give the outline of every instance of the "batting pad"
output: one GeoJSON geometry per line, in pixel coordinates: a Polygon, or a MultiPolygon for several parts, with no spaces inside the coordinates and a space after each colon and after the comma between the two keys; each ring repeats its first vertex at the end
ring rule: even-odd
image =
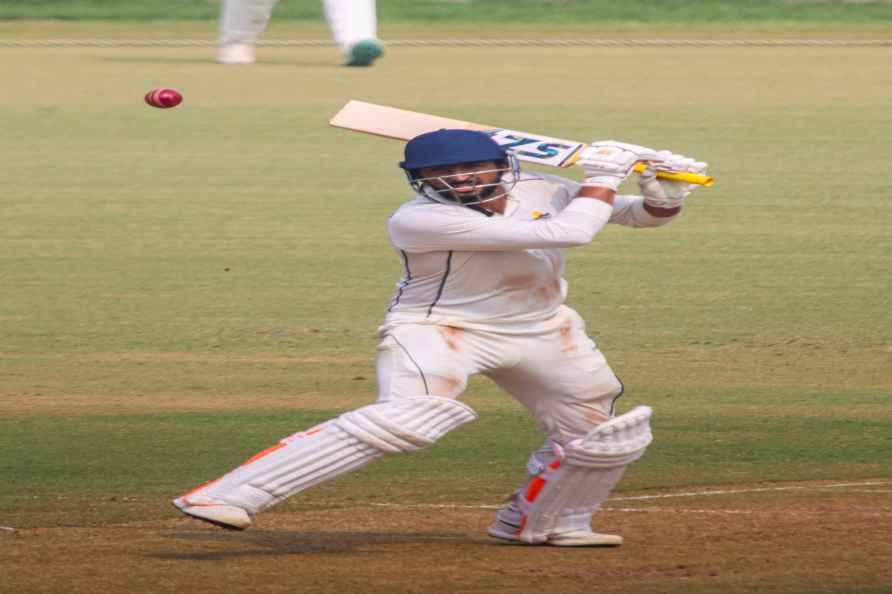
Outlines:
{"type": "Polygon", "coordinates": [[[640,406],[627,413],[597,426],[582,438],[571,441],[564,448],[564,457],[549,464],[545,471],[533,479],[516,502],[524,514],[520,540],[533,544],[545,542],[562,519],[568,516],[587,514],[596,510],[619,481],[626,467],[642,456],[652,439],[649,422],[652,412],[650,407],[640,406]]]}
{"type": "Polygon", "coordinates": [[[377,403],[346,413],[335,419],[290,436],[246,461],[243,465],[219,479],[183,496],[185,504],[217,503],[238,506],[253,515],[309,487],[357,468],[388,453],[411,452],[432,444],[444,434],[478,417],[471,408],[454,400],[431,396],[423,396],[377,403]]]}

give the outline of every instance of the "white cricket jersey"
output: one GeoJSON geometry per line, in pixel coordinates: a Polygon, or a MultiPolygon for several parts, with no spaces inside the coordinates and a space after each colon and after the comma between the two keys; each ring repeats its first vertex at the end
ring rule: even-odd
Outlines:
{"type": "Polygon", "coordinates": [[[391,242],[401,257],[405,272],[396,286],[381,332],[397,324],[425,323],[508,332],[527,332],[530,328],[553,318],[567,296],[567,283],[563,277],[565,259],[564,248],[587,244],[609,222],[638,227],[659,226],[670,219],[653,217],[643,209],[642,199],[637,196],[617,196],[612,206],[600,200],[587,198],[573,199],[579,188],[579,183],[557,176],[523,173],[511,192],[505,214],[488,216],[484,213],[458,204],[444,204],[421,195],[402,205],[391,217],[388,225],[391,242]]]}

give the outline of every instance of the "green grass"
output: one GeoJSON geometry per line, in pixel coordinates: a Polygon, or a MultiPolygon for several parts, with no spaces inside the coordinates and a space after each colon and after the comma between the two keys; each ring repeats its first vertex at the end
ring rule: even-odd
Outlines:
{"type": "MultiPolygon", "coordinates": [[[[635,0],[618,3],[603,0],[377,0],[378,16],[383,21],[461,22],[465,21],[484,22],[496,24],[505,22],[574,24],[578,23],[633,22],[656,23],[665,22],[700,23],[754,21],[827,22],[866,23],[892,19],[892,6],[882,1],[848,2],[839,0],[806,2],[790,2],[782,0],[703,0],[696,2],[679,0],[659,2],[635,0]]],[[[0,7],[0,18],[81,19],[217,19],[220,4],[215,0],[161,0],[130,2],[110,0],[9,0],[0,7]]],[[[322,19],[321,2],[314,0],[285,0],[276,6],[275,19],[322,19]]]]}
{"type": "MultiPolygon", "coordinates": [[[[261,413],[204,413],[133,415],[39,416],[0,421],[0,474],[14,479],[5,484],[0,504],[25,518],[28,508],[47,506],[64,509],[85,500],[115,500],[154,497],[160,502],[221,474],[290,433],[307,428],[339,414],[338,410],[261,413]]],[[[892,419],[860,420],[835,417],[730,416],[694,411],[687,406],[676,412],[666,404],[654,423],[655,441],[644,458],[628,471],[620,491],[692,486],[715,486],[734,481],[846,480],[887,474],[892,448],[892,419]]],[[[436,447],[408,456],[392,457],[295,498],[288,505],[344,504],[360,496],[364,502],[453,503],[497,504],[522,478],[526,457],[541,441],[524,411],[486,411],[478,421],[446,437],[436,447]],[[456,468],[463,478],[456,481],[456,468]]],[[[855,409],[867,399],[850,397],[847,402],[855,409]]],[[[78,522],[98,521],[89,514],[78,515],[78,522]]],[[[21,520],[26,526],[34,520],[21,520]]]]}
{"type": "MultiPolygon", "coordinates": [[[[579,139],[616,138],[673,149],[709,160],[718,184],[694,193],[684,215],[665,230],[644,231],[613,228],[569,257],[570,305],[578,309],[627,388],[622,409],[643,403],[654,406],[657,441],[621,484],[623,490],[815,479],[892,477],[888,269],[890,214],[882,205],[884,156],[892,130],[887,94],[890,78],[886,48],[669,49],[395,48],[372,70],[341,69],[336,49],[261,49],[256,67],[232,70],[212,63],[212,48],[102,49],[6,49],[2,50],[16,72],[16,92],[0,95],[6,142],[0,147],[3,225],[0,236],[0,412],[4,504],[35,522],[34,509],[62,509],[99,493],[160,501],[224,470],[284,435],[373,399],[375,332],[401,268],[384,235],[387,215],[410,194],[398,169],[401,144],[328,128],[327,119],[350,97],[579,139]],[[181,88],[186,100],[174,110],[154,110],[141,103],[144,92],[159,85],[181,88]]],[[[485,381],[476,381],[466,397],[483,418],[420,455],[381,463],[288,504],[356,498],[369,489],[382,499],[494,502],[518,482],[527,453],[539,440],[522,410],[485,381]]]]}

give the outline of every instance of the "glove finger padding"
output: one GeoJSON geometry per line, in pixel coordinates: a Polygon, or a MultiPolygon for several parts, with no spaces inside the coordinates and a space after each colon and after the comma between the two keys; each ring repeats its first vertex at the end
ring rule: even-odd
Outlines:
{"type": "Polygon", "coordinates": [[[659,154],[663,153],[672,154],[668,151],[658,151],[654,149],[640,145],[632,144],[619,141],[607,140],[609,141],[596,141],[589,146],[602,145],[607,145],[622,149],[635,154],[640,161],[660,161],[664,158],[659,154]]]}
{"type": "Polygon", "coordinates": [[[582,151],[576,163],[584,169],[584,185],[591,186],[604,187],[616,191],[621,183],[626,179],[636,162],[647,160],[659,160],[657,151],[638,145],[613,141],[599,141],[591,144],[582,151]]]}
{"type": "Polygon", "coordinates": [[[638,183],[646,204],[655,207],[668,209],[681,207],[685,199],[698,185],[656,177],[658,172],[688,172],[702,174],[707,170],[707,164],[685,156],[664,151],[657,152],[663,159],[659,162],[649,163],[646,169],[638,174],[638,183]]]}

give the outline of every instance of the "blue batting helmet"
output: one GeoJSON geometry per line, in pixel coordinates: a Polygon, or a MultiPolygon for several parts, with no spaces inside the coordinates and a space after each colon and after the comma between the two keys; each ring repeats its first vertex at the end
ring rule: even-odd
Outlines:
{"type": "Polygon", "coordinates": [[[436,131],[425,133],[411,139],[405,146],[405,160],[399,163],[400,167],[408,172],[428,167],[485,161],[505,161],[508,157],[506,151],[485,133],[471,130],[455,129],[441,129],[436,131]]]}

